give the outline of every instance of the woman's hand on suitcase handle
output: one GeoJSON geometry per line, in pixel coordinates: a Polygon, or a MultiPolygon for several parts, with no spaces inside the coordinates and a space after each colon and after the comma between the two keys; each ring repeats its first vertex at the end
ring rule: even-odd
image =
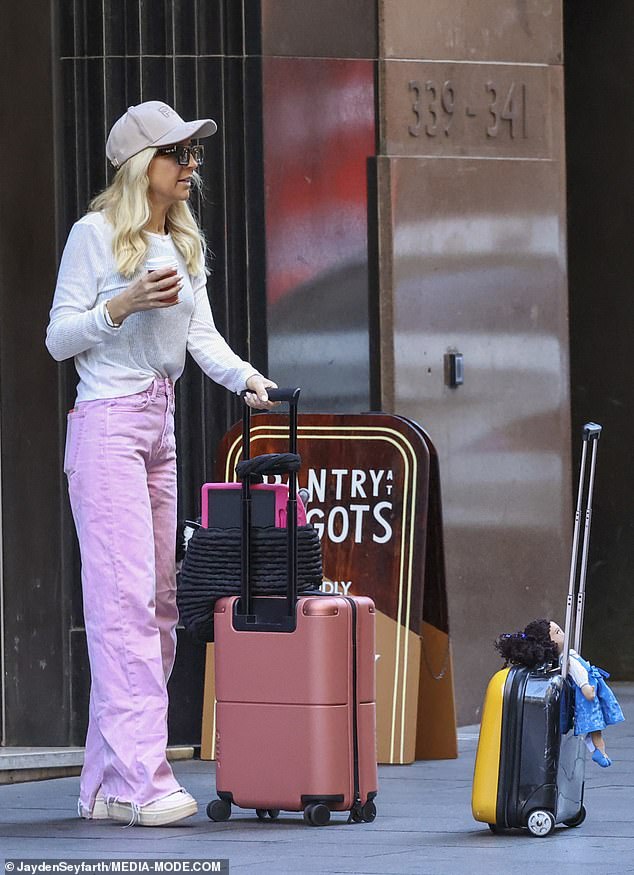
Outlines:
{"type": "Polygon", "coordinates": [[[278,388],[276,383],[258,373],[253,375],[247,379],[246,384],[247,390],[244,395],[245,401],[249,407],[262,410],[269,410],[279,405],[280,402],[273,402],[268,399],[267,388],[278,388]]]}

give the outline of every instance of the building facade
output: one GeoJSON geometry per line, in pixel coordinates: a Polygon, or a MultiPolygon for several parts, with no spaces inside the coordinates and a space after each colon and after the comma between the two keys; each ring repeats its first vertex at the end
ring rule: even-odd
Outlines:
{"type": "MultiPolygon", "coordinates": [[[[89,684],[76,543],[62,473],[66,412],[74,402],[75,375],[72,363],[55,364],[43,344],[58,260],[69,229],[110,177],[103,147],[109,127],[132,103],[164,99],[186,118],[214,117],[220,132],[206,144],[205,197],[195,204],[214,256],[209,292],[217,323],[235,350],[279,382],[302,384],[307,411],[381,410],[416,419],[432,436],[441,459],[449,608],[460,723],[475,722],[488,676],[498,663],[490,643],[497,634],[539,616],[563,616],[579,426],[589,418],[604,422],[587,612],[588,655],[624,678],[633,677],[634,647],[626,636],[632,554],[631,449],[626,431],[633,398],[625,365],[633,313],[628,291],[630,173],[623,144],[628,142],[631,57],[624,37],[634,15],[624,0],[605,5],[583,0],[177,0],[53,0],[46,8],[29,1],[4,11],[0,58],[2,177],[0,188],[0,576],[2,618],[2,743],[6,745],[82,744],[89,684]],[[451,386],[446,363],[451,352],[464,356],[464,384],[451,386]]],[[[237,400],[207,380],[190,361],[178,387],[179,511],[184,518],[197,512],[199,484],[211,475],[217,443],[238,414],[237,400]]],[[[171,690],[171,741],[193,743],[199,730],[204,652],[182,634],[171,690]]]]}

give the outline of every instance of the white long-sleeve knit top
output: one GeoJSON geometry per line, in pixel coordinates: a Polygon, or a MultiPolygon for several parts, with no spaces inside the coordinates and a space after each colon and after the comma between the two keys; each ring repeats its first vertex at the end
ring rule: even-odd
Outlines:
{"type": "Polygon", "coordinates": [[[183,372],[187,349],[209,378],[235,392],[243,391],[247,379],[258,371],[234,353],[215,327],[206,289],[206,275],[189,276],[186,265],[170,237],[146,232],[149,243],[147,257],[168,255],[176,257],[184,284],[179,294],[179,303],[173,307],[132,313],[118,329],[108,324],[104,310],[106,301],[118,294],[143,272],[127,279],[118,272],[112,249],[113,228],[101,212],[91,212],[72,226],[61,260],[45,343],[52,356],[60,362],[73,356],[79,377],[77,401],[127,396],[147,389],[156,378],[169,378],[175,382],[183,372]]]}

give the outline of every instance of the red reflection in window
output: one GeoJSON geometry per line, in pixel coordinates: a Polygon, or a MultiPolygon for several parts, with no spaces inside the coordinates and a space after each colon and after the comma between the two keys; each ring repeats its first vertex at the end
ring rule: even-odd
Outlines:
{"type": "Polygon", "coordinates": [[[366,158],[375,154],[374,72],[372,61],[320,59],[266,58],[263,63],[264,153],[267,278],[267,293],[269,306],[293,289],[323,273],[350,263],[367,260],[367,203],[366,158]]]}

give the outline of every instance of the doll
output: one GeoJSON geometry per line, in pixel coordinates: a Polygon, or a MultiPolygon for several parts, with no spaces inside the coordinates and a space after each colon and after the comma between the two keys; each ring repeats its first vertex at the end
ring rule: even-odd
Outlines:
{"type": "MultiPolygon", "coordinates": [[[[613,763],[607,755],[602,731],[606,726],[625,720],[621,708],[614,694],[604,679],[610,675],[586,661],[574,649],[570,649],[568,675],[573,682],[575,691],[575,735],[585,735],[585,742],[592,755],[592,760],[604,769],[613,763]]],[[[553,621],[541,619],[529,623],[522,632],[502,634],[496,641],[494,646],[505,660],[505,664],[522,665],[532,669],[547,664],[554,665],[561,664],[564,641],[564,631],[553,621]]]]}

